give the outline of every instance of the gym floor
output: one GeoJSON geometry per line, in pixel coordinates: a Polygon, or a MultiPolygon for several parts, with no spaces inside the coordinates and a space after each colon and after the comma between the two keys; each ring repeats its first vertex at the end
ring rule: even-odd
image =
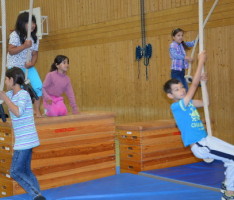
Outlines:
{"type": "MultiPolygon", "coordinates": [[[[112,176],[76,184],[54,188],[43,191],[43,195],[49,200],[93,200],[91,199],[100,200],[157,200],[215,200],[221,199],[221,195],[219,188],[224,178],[224,168],[222,163],[215,161],[216,162],[208,163],[202,162],[164,169],[152,170],[139,173],[138,175],[126,173],[120,173],[112,176]]],[[[2,198],[2,200],[31,200],[30,196],[26,194],[2,198]]]]}

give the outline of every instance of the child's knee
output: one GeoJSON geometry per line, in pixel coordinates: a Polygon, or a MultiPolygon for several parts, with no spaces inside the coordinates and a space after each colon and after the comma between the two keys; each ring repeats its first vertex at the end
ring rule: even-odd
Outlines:
{"type": "Polygon", "coordinates": [[[52,107],[48,109],[46,109],[46,113],[44,113],[48,116],[53,117],[58,116],[58,110],[53,107],[52,107]]]}
{"type": "Polygon", "coordinates": [[[63,101],[59,101],[58,103],[57,101],[56,108],[57,106],[59,116],[62,116],[67,115],[67,110],[66,106],[63,101]]]}
{"type": "Polygon", "coordinates": [[[53,105],[46,109],[46,115],[49,116],[53,117],[56,116],[62,116],[67,115],[67,109],[65,105],[63,104],[53,104],[53,105]]]}
{"type": "Polygon", "coordinates": [[[18,175],[18,172],[20,172],[16,169],[10,169],[10,177],[14,179],[17,179],[18,175]]]}
{"type": "Polygon", "coordinates": [[[191,150],[195,157],[202,159],[206,159],[209,158],[209,153],[210,153],[208,148],[204,147],[200,147],[195,144],[191,149],[191,150]]]}
{"type": "Polygon", "coordinates": [[[60,107],[59,111],[59,115],[62,116],[63,116],[67,115],[67,111],[66,107],[60,107]]]}

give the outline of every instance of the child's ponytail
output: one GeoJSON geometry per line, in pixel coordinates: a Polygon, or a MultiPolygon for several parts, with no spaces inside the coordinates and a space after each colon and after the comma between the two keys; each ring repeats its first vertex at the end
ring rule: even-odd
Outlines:
{"type": "Polygon", "coordinates": [[[56,62],[52,63],[51,67],[50,72],[57,70],[56,63],[54,63],[56,62]]]}
{"type": "Polygon", "coordinates": [[[185,50],[189,50],[190,49],[183,40],[182,42],[181,42],[185,50]]]}

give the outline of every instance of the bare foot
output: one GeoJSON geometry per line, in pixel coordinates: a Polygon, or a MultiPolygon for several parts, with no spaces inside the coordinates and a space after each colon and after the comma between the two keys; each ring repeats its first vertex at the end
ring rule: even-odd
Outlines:
{"type": "Polygon", "coordinates": [[[35,100],[34,105],[34,113],[35,117],[39,118],[43,116],[42,115],[40,111],[40,104],[41,98],[40,96],[38,100],[35,100]]]}
{"type": "Polygon", "coordinates": [[[40,118],[42,117],[41,113],[36,113],[35,111],[34,115],[35,117],[40,118]]]}

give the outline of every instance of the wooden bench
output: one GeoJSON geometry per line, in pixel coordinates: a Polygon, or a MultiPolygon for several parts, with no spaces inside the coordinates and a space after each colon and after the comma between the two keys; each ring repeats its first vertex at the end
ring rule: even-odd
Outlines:
{"type": "Polygon", "coordinates": [[[194,157],[189,147],[185,148],[181,140],[180,132],[176,126],[174,120],[157,120],[159,121],[145,122],[140,122],[124,124],[120,124],[116,126],[117,133],[119,142],[120,160],[120,171],[122,172],[137,173],[143,171],[162,168],[171,167],[180,165],[192,163],[200,161],[200,160],[194,157]]]}
{"type": "MultiPolygon", "coordinates": [[[[114,143],[115,133],[114,113],[98,112],[93,113],[87,112],[76,115],[72,115],[60,117],[51,117],[37,118],[35,121],[41,144],[40,146],[33,149],[32,164],[32,169],[39,181],[42,190],[95,179],[108,176],[115,174],[115,147],[114,143]]],[[[0,122],[0,197],[10,196],[26,192],[10,177],[10,171],[9,173],[13,151],[13,141],[14,139],[10,119],[8,118],[6,123],[0,122]]]]}

